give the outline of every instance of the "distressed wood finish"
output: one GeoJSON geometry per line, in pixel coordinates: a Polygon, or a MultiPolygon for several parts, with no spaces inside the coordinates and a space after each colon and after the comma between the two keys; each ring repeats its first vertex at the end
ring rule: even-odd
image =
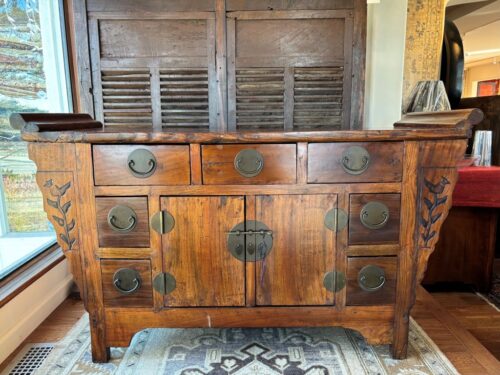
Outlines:
{"type": "Polygon", "coordinates": [[[150,246],[149,227],[148,200],[144,197],[112,197],[114,198],[96,197],[97,227],[99,242],[99,246],[103,248],[107,247],[111,248],[115,247],[120,248],[146,248],[150,246]],[[119,205],[128,207],[133,210],[136,216],[134,228],[128,232],[118,232],[112,229],[108,221],[108,216],[111,209],[119,205]]]}
{"type": "Polygon", "coordinates": [[[162,242],[164,265],[164,270],[174,277],[177,285],[173,292],[165,296],[165,307],[231,306],[243,306],[245,302],[245,264],[233,257],[227,249],[226,241],[227,233],[235,226],[244,221],[244,197],[162,197],[161,208],[171,214],[175,221],[175,225],[171,231],[163,235],[162,242]]]}
{"type": "Polygon", "coordinates": [[[366,29],[366,0],[261,1],[231,0],[136,1],[128,0],[73,0],[74,13],[71,51],[76,51],[80,109],[91,115],[45,114],[12,116],[12,123],[30,143],[30,156],[38,165],[37,179],[44,197],[46,211],[55,228],[89,313],[93,361],[107,362],[111,346],[127,346],[136,331],[154,327],[231,327],[342,326],[360,331],[370,344],[392,344],[395,359],[406,356],[409,314],[415,300],[415,291],[449,208],[457,161],[461,158],[471,126],[481,119],[478,110],[407,115],[392,129],[359,131],[362,126],[366,29]],[[117,236],[106,229],[109,208],[118,201],[133,206],[140,217],[134,232],[117,236]],[[358,226],[361,205],[371,199],[385,201],[391,210],[387,226],[375,232],[358,226]],[[371,153],[368,168],[355,176],[342,169],[343,152],[350,146],[363,146],[371,153]],[[157,163],[153,175],[142,179],[130,170],[129,153],[140,148],[153,152],[157,163]],[[357,278],[362,265],[378,265],[386,271],[386,283],[380,291],[361,290],[357,278]],[[243,149],[256,149],[263,157],[263,169],[254,177],[243,177],[237,170],[236,155],[243,149]],[[258,221],[272,230],[273,246],[264,259],[254,259],[249,239],[272,234],[254,233],[258,221]],[[126,295],[119,292],[112,276],[123,267],[139,271],[141,287],[126,295]],[[245,228],[245,257],[234,257],[228,248],[228,231],[242,222],[245,228]],[[170,227],[161,228],[162,209],[174,217],[170,227]],[[324,274],[335,270],[339,283],[324,283],[324,274]],[[343,212],[350,222],[343,225],[343,212]]]}
{"type": "Polygon", "coordinates": [[[386,182],[401,181],[403,150],[404,145],[400,142],[388,143],[381,142],[377,143],[317,143],[309,144],[308,163],[308,183],[362,182],[386,182]],[[354,146],[364,148],[369,153],[370,157],[368,168],[365,172],[359,175],[348,174],[342,167],[342,154],[349,148],[354,146]]]}
{"type": "Polygon", "coordinates": [[[401,198],[401,194],[365,194],[350,194],[350,201],[349,224],[349,245],[374,245],[382,243],[399,243],[399,237],[400,213],[401,198]],[[363,207],[371,202],[379,202],[385,205],[389,210],[389,218],[383,227],[376,229],[370,229],[363,225],[360,218],[363,207]]]}
{"type": "Polygon", "coordinates": [[[188,146],[139,146],[133,145],[114,146],[100,145],[93,148],[94,172],[96,185],[165,185],[186,185],[190,183],[190,152],[188,146]],[[144,178],[139,178],[132,175],[128,165],[128,158],[131,153],[138,149],[145,149],[151,152],[156,159],[156,170],[150,177],[144,178]]]}
{"type": "Polygon", "coordinates": [[[329,210],[336,208],[337,196],[332,194],[323,195],[300,195],[256,196],[256,220],[266,224],[273,232],[273,246],[271,251],[264,261],[257,262],[256,273],[256,285],[257,305],[261,306],[272,305],[294,306],[303,305],[332,305],[334,301],[334,293],[327,290],[322,283],[325,274],[335,269],[335,250],[336,233],[328,229],[324,224],[326,215],[329,210]]]}
{"type": "Polygon", "coordinates": [[[104,304],[108,307],[151,307],[153,302],[152,295],[151,265],[149,260],[101,260],[102,285],[104,304]],[[113,276],[118,270],[126,268],[136,271],[140,276],[140,286],[137,293],[129,294],[123,294],[118,291],[113,283],[113,276]]]}
{"type": "Polygon", "coordinates": [[[258,184],[295,184],[297,177],[296,148],[295,144],[282,144],[278,145],[250,145],[246,146],[238,145],[219,145],[215,146],[209,145],[202,146],[202,157],[203,183],[210,185],[258,184]],[[235,168],[235,159],[239,152],[248,149],[255,150],[261,154],[263,158],[263,167],[261,172],[257,176],[251,177],[243,177],[235,168]]]}

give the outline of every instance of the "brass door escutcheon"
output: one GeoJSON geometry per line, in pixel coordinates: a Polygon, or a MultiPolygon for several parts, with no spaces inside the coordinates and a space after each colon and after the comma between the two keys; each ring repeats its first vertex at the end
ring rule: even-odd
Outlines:
{"type": "Polygon", "coordinates": [[[268,255],[272,248],[273,244],[273,232],[264,224],[260,222],[251,220],[247,220],[234,226],[227,234],[227,246],[232,255],[239,260],[244,262],[246,261],[251,262],[263,260],[268,255]]]}
{"type": "Polygon", "coordinates": [[[353,175],[359,175],[363,173],[368,169],[370,162],[370,155],[368,151],[363,147],[357,146],[351,146],[346,149],[343,153],[341,159],[341,163],[342,167],[346,173],[353,175]]]}
{"type": "Polygon", "coordinates": [[[164,234],[168,233],[174,229],[175,225],[175,220],[173,216],[169,212],[165,211],[160,211],[153,215],[150,220],[150,224],[152,229],[156,232],[160,234],[164,234]]]}
{"type": "Polygon", "coordinates": [[[338,292],[342,290],[345,286],[346,284],[345,275],[343,272],[335,271],[330,271],[332,272],[327,272],[324,276],[323,281],[323,285],[328,291],[333,292],[338,292]]]}
{"type": "Polygon", "coordinates": [[[135,270],[127,268],[122,268],[115,272],[113,276],[113,284],[118,291],[122,294],[127,295],[132,294],[138,291],[141,285],[141,280],[139,272],[135,270]]]}
{"type": "Polygon", "coordinates": [[[128,206],[122,205],[117,205],[111,209],[108,213],[108,219],[107,217],[108,224],[112,230],[116,232],[127,233],[132,231],[136,227],[137,223],[137,216],[134,210],[128,206]]]}
{"type": "Polygon", "coordinates": [[[157,161],[153,153],[146,149],[137,149],[130,153],[128,157],[127,165],[129,170],[132,175],[138,178],[145,178],[149,177],[154,174],[157,167],[157,161]]]}
{"type": "Polygon", "coordinates": [[[234,166],[237,172],[241,175],[249,178],[257,176],[262,170],[264,166],[264,159],[262,154],[256,150],[252,149],[244,149],[237,154],[234,160],[234,166]]]}
{"type": "Polygon", "coordinates": [[[384,285],[386,281],[385,275],[385,271],[381,268],[377,266],[373,265],[367,265],[360,270],[358,274],[358,282],[361,288],[365,291],[370,292],[374,292],[380,290],[384,285]]]}
{"type": "Polygon", "coordinates": [[[347,226],[348,222],[348,215],[344,210],[335,208],[330,210],[329,210],[325,216],[324,223],[329,230],[339,232],[343,230],[347,226]]]}
{"type": "Polygon", "coordinates": [[[172,274],[168,273],[160,273],[154,278],[153,283],[153,288],[159,293],[163,295],[167,295],[173,292],[176,288],[176,280],[172,274]]]}
{"type": "Polygon", "coordinates": [[[389,208],[384,204],[380,202],[374,201],[368,203],[362,207],[360,214],[360,218],[361,222],[366,228],[375,230],[383,228],[387,223],[390,217],[389,208]]]}

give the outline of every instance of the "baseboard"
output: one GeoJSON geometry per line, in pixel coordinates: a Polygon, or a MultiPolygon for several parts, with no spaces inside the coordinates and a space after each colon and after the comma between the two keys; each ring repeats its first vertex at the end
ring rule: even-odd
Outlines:
{"type": "Polygon", "coordinates": [[[0,364],[6,359],[67,297],[69,295],[73,281],[72,275],[68,273],[67,261],[63,261],[13,299],[0,309],[0,320],[2,323],[0,329],[0,364]]]}

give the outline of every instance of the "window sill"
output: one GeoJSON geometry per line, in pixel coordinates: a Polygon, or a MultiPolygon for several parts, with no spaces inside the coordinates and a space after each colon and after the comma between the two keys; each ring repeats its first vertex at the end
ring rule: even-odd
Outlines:
{"type": "Polygon", "coordinates": [[[1,281],[0,282],[0,308],[6,304],[58,264],[64,260],[64,255],[59,245],[55,244],[42,253],[37,256],[1,281]]]}

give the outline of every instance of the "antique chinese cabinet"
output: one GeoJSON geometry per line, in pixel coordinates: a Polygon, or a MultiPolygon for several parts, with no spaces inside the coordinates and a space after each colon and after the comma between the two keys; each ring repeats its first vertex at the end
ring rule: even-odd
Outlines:
{"type": "Polygon", "coordinates": [[[476,110],[409,115],[387,130],[362,130],[366,4],[365,0],[267,1],[193,1],[74,0],[71,11],[80,114],[13,114],[11,124],[20,129],[38,169],[37,177],[48,216],[54,227],[90,316],[93,360],[107,362],[111,346],[127,346],[135,333],[145,328],[331,326],[338,325],[360,331],[371,344],[392,344],[394,358],[406,357],[409,316],[425,267],[451,203],[451,195],[456,179],[456,163],[462,158],[471,126],[482,117],[476,110]]]}

